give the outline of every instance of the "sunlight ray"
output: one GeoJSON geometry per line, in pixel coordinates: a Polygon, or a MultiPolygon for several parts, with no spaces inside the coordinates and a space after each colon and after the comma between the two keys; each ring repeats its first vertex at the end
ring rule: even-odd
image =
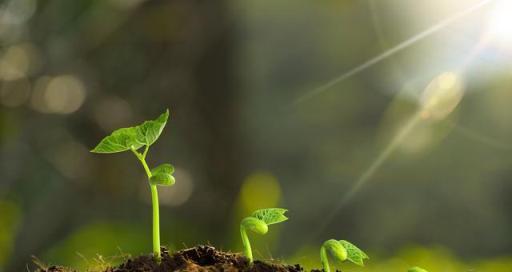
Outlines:
{"type": "Polygon", "coordinates": [[[322,93],[341,82],[392,56],[397,53],[413,45],[417,42],[426,38],[442,30],[448,26],[481,8],[494,1],[495,0],[483,0],[472,6],[458,12],[427,29],[417,34],[382,53],[353,68],[337,77],[318,87],[310,91],[309,91],[295,99],[292,103],[294,107],[322,93]]]}
{"type": "Polygon", "coordinates": [[[393,139],[384,149],[362,174],[338,202],[334,208],[325,216],[320,225],[316,227],[317,234],[312,237],[315,237],[322,233],[323,231],[334,218],[337,214],[370,179],[374,174],[383,164],[409,134],[416,125],[423,119],[422,115],[424,111],[419,111],[409,119],[393,139]]]}
{"type": "Polygon", "coordinates": [[[464,95],[464,86],[463,79],[455,72],[444,72],[432,79],[430,83],[426,86],[418,100],[418,107],[400,127],[387,146],[383,149],[350,187],[348,191],[344,192],[332,210],[326,216],[317,230],[315,237],[323,232],[323,231],[334,218],[337,214],[374,175],[388,159],[406,140],[417,127],[425,122],[438,122],[446,119],[457,107],[460,103],[464,95]]]}
{"type": "Polygon", "coordinates": [[[455,129],[454,131],[458,133],[462,136],[468,139],[488,146],[499,150],[508,150],[506,151],[512,150],[512,145],[497,140],[486,135],[484,135],[474,130],[456,123],[454,122],[453,121],[450,125],[455,129]]]}

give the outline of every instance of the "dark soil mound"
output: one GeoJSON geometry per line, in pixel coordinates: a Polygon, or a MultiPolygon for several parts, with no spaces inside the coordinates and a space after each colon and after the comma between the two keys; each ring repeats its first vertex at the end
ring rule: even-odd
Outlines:
{"type": "MultiPolygon", "coordinates": [[[[170,255],[166,249],[162,248],[162,259],[159,265],[150,254],[129,259],[119,266],[107,269],[105,272],[159,272],[182,271],[201,271],[228,272],[232,271],[257,272],[299,272],[304,271],[300,265],[291,266],[275,263],[271,263],[260,261],[256,261],[251,265],[249,265],[248,259],[239,254],[230,253],[219,251],[210,246],[198,246],[193,248],[182,250],[170,255]]],[[[50,267],[46,269],[40,269],[39,272],[60,272],[71,271],[60,267],[50,267]]]]}

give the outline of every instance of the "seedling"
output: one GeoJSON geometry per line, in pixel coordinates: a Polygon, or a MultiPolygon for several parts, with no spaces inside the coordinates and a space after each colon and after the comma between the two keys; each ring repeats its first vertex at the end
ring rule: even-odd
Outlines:
{"type": "Polygon", "coordinates": [[[288,210],[279,208],[270,208],[268,209],[263,209],[257,210],[251,214],[251,216],[244,218],[241,222],[240,227],[240,231],[244,250],[244,254],[249,260],[251,264],[253,262],[253,258],[252,251],[249,239],[248,240],[247,229],[258,234],[266,234],[268,231],[268,225],[279,223],[287,220],[288,218],[283,214],[288,210]]]}
{"type": "Polygon", "coordinates": [[[144,169],[148,179],[152,198],[153,224],[153,251],[155,259],[160,260],[160,242],[159,219],[159,207],[157,185],[164,186],[171,186],[176,182],[172,175],[174,171],[174,167],[170,164],[166,163],[160,165],[150,170],[146,160],[150,146],[156,142],[163,130],[169,117],[169,112],[167,109],[166,112],[160,115],[157,119],[146,121],[137,126],[117,129],[110,135],[104,138],[91,152],[96,153],[115,153],[127,151],[131,151],[138,159],[144,169]],[[142,148],[144,148],[142,153],[138,152],[142,148]]]}
{"type": "Polygon", "coordinates": [[[428,272],[428,271],[422,268],[416,266],[416,267],[409,268],[408,271],[409,272],[428,272]]]}
{"type": "Polygon", "coordinates": [[[333,239],[325,241],[321,248],[320,252],[320,256],[323,268],[325,272],[330,272],[330,268],[328,260],[328,255],[331,255],[331,257],[340,262],[348,260],[355,264],[360,266],[364,266],[364,260],[369,258],[364,252],[354,245],[347,241],[343,240],[338,241],[333,239]]]}

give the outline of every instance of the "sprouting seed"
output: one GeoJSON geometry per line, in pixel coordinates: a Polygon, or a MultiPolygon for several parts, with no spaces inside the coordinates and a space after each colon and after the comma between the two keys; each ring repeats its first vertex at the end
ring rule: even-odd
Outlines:
{"type": "Polygon", "coordinates": [[[337,240],[331,239],[324,242],[320,250],[320,257],[323,268],[325,272],[330,272],[330,267],[328,259],[328,254],[334,259],[341,262],[348,260],[355,264],[360,266],[364,266],[364,260],[369,258],[367,254],[357,247],[351,243],[347,241],[343,240],[337,240]]]}
{"type": "Polygon", "coordinates": [[[252,251],[249,239],[248,240],[247,230],[251,231],[258,234],[266,234],[268,231],[268,225],[279,223],[287,220],[288,218],[283,214],[288,210],[280,208],[270,208],[264,209],[257,210],[251,214],[251,216],[244,218],[241,222],[240,227],[240,231],[244,250],[244,254],[252,264],[253,258],[252,251]]]}

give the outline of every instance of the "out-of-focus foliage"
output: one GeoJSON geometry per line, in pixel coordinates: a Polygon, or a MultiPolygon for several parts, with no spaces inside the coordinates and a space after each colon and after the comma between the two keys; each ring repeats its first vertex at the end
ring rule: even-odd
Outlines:
{"type": "Polygon", "coordinates": [[[21,215],[19,207],[15,203],[7,201],[0,201],[0,214],[1,218],[0,223],[0,267],[5,264],[8,259],[12,253],[12,250],[14,243],[18,226],[21,219],[21,215]]]}

